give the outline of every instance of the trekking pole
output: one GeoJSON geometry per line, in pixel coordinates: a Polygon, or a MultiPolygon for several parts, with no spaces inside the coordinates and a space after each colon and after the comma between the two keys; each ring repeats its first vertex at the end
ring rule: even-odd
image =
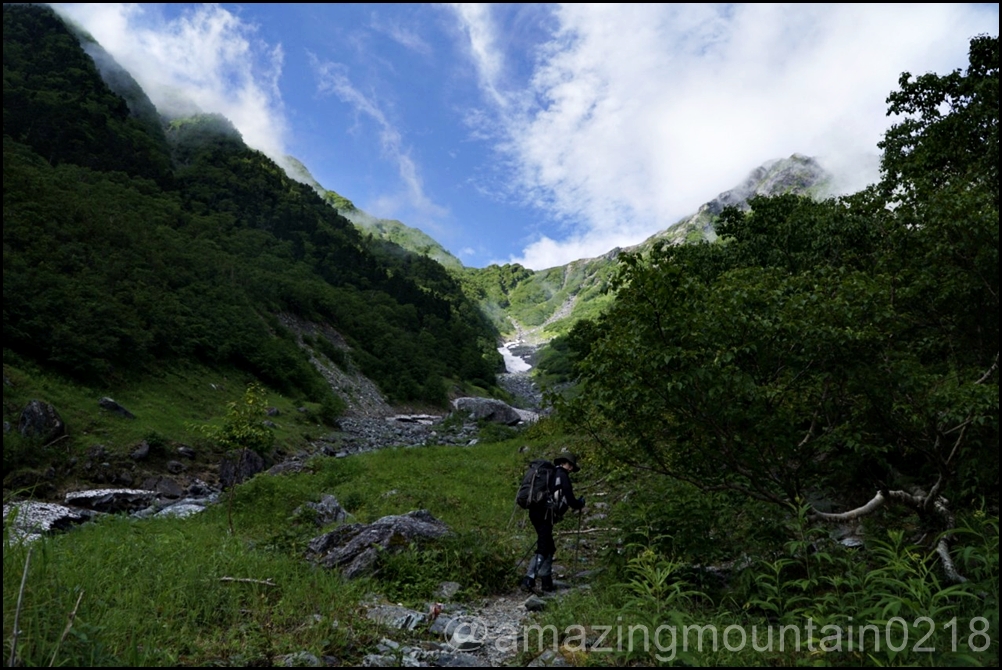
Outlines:
{"type": "Polygon", "coordinates": [[[531,544],[529,548],[517,564],[516,563],[515,570],[517,571],[526,559],[533,551],[537,547],[538,539],[531,544]]]}
{"type": "Polygon", "coordinates": [[[579,557],[581,538],[581,530],[583,515],[583,508],[577,511],[579,519],[578,530],[576,537],[575,555],[574,568],[577,572],[579,568],[579,557]]]}

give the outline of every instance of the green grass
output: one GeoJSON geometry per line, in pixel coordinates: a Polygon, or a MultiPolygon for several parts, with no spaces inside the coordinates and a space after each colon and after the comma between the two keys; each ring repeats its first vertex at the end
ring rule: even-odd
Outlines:
{"type": "MultiPolygon", "coordinates": [[[[575,488],[593,501],[612,502],[608,523],[621,529],[619,535],[594,536],[593,555],[604,568],[587,591],[574,592],[551,604],[537,622],[566,631],[576,625],[593,637],[600,626],[613,626],[609,652],[565,650],[578,665],[707,664],[763,665],[998,664],[998,518],[984,512],[963,515],[952,552],[971,582],[957,587],[945,584],[934,555],[873,524],[867,551],[847,551],[826,540],[827,529],[812,527],[802,514],[765,515],[754,505],[740,505],[724,496],[706,497],[687,486],[649,480],[603,459],[552,421],[542,421],[512,440],[469,447],[442,446],[387,449],[342,459],[315,457],[301,474],[256,477],[233,491],[233,536],[230,532],[225,502],[187,520],[110,518],[34,543],[21,613],[18,658],[29,665],[94,665],[268,665],[299,652],[336,658],[342,664],[359,663],[386,633],[365,618],[361,602],[376,595],[423,610],[442,581],[460,582],[460,599],[474,599],[511,591],[518,578],[514,567],[535,538],[521,511],[512,516],[514,491],[529,460],[568,449],[577,452],[585,469],[575,477],[575,488]],[[878,653],[728,650],[720,639],[716,648],[675,650],[617,648],[616,626],[662,626],[758,626],[847,624],[874,621],[883,627],[892,616],[903,617],[914,643],[929,627],[917,617],[931,616],[938,626],[930,641],[938,653],[882,651],[878,653]],[[296,514],[298,507],[332,493],[361,522],[425,508],[455,531],[444,539],[380,557],[372,576],[351,582],[306,560],[305,547],[320,532],[310,514],[296,514]],[[744,564],[724,583],[698,566],[733,561],[744,564]],[[954,616],[959,627],[955,653],[947,624],[954,616]],[[78,597],[80,602],[70,634],[61,639],[78,597]],[[987,638],[992,642],[986,650],[971,649],[987,638]]],[[[4,635],[9,656],[15,610],[28,547],[8,543],[4,549],[4,635]]],[[[565,647],[575,640],[561,633],[565,647]]]]}
{"type": "MultiPolygon", "coordinates": [[[[441,581],[458,581],[468,597],[510,590],[517,580],[513,568],[529,537],[519,523],[508,527],[515,490],[527,460],[551,449],[551,441],[536,439],[463,447],[388,449],[343,459],[316,457],[304,473],[276,476],[260,475],[235,489],[233,507],[234,536],[229,534],[225,502],[191,518],[135,520],[113,517],[34,543],[20,623],[19,657],[24,665],[47,665],[55,652],[57,665],[135,665],[272,664],[283,655],[304,651],[350,663],[373,651],[382,634],[364,615],[357,603],[371,593],[383,594],[396,602],[422,607],[441,581]],[[456,531],[441,541],[381,559],[374,577],[345,583],[337,573],[315,567],[303,556],[308,540],[321,533],[308,515],[294,515],[303,502],[319,500],[323,494],[334,494],[360,522],[425,508],[456,531]],[[59,643],[68,615],[83,592],[75,622],[66,642],[59,643]],[[222,578],[267,581],[273,585],[227,581],[222,578]],[[519,453],[520,446],[531,443],[530,452],[519,453]]],[[[28,548],[14,543],[4,548],[4,635],[9,647],[19,586],[28,548]]]]}
{"type": "MultiPolygon", "coordinates": [[[[66,487],[84,485],[93,473],[85,471],[81,465],[94,445],[104,445],[115,470],[136,467],[128,455],[145,439],[154,447],[150,460],[138,467],[162,471],[165,460],[176,458],[176,445],[194,446],[199,454],[196,467],[212,469],[223,452],[196,428],[202,425],[221,425],[227,411],[227,403],[241,399],[252,376],[237,370],[215,370],[195,365],[171,368],[152,374],[121,379],[116,385],[102,387],[90,386],[69,380],[59,375],[17,362],[4,365],[4,420],[16,429],[4,434],[4,465],[5,489],[34,489],[37,496],[55,496],[66,487]],[[21,437],[16,430],[20,412],[30,399],[44,400],[56,408],[67,427],[67,436],[49,445],[21,437]],[[101,408],[97,402],[104,396],[111,397],[134,414],[136,419],[126,419],[101,408]],[[43,476],[50,466],[56,472],[54,479],[43,476]]],[[[324,423],[325,412],[321,405],[287,397],[269,390],[266,401],[281,413],[273,419],[277,447],[281,450],[298,450],[307,438],[331,432],[324,423]]]]}

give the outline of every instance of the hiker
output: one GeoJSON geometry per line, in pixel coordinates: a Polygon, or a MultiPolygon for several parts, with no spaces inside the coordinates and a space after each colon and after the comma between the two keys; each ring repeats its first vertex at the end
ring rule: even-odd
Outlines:
{"type": "Polygon", "coordinates": [[[583,509],[585,502],[584,497],[576,498],[573,492],[570,474],[580,471],[575,455],[566,453],[553,460],[554,467],[550,476],[549,489],[550,495],[547,499],[531,504],[528,509],[530,520],[537,533],[536,552],[529,564],[528,571],[521,583],[521,588],[534,592],[536,576],[540,578],[542,590],[547,593],[553,591],[552,563],[556,548],[553,536],[553,524],[561,520],[568,507],[577,510],[583,509]]]}

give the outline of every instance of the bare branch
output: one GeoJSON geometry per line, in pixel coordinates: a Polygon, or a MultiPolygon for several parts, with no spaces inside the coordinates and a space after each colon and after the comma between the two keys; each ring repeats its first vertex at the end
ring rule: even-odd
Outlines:
{"type": "Polygon", "coordinates": [[[886,500],[882,492],[878,492],[871,501],[860,507],[843,513],[826,513],[814,510],[812,514],[821,520],[831,522],[848,521],[852,521],[872,513],[884,505],[886,500]]]}
{"type": "Polygon", "coordinates": [[[994,361],[992,365],[983,375],[983,376],[976,381],[975,384],[981,384],[985,382],[998,367],[999,355],[997,351],[994,361]]]}
{"type": "Polygon", "coordinates": [[[74,607],[70,614],[69,614],[66,626],[55,648],[50,662],[49,667],[54,667],[58,652],[62,644],[65,640],[72,628],[81,601],[85,591],[81,591],[74,607]]]}
{"type": "Polygon", "coordinates": [[[939,556],[943,564],[944,571],[951,582],[958,583],[963,583],[969,581],[965,577],[958,572],[952,559],[949,553],[948,545],[946,537],[942,537],[936,544],[936,552],[939,556]]]}

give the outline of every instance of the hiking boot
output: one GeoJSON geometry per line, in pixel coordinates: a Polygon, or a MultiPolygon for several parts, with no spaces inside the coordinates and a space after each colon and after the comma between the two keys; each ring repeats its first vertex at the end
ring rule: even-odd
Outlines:
{"type": "Polygon", "coordinates": [[[526,576],[521,580],[520,587],[527,592],[535,592],[535,579],[526,576]]]}
{"type": "Polygon", "coordinates": [[[540,578],[541,580],[541,587],[543,592],[552,592],[556,590],[554,584],[552,576],[545,576],[540,578]]]}

